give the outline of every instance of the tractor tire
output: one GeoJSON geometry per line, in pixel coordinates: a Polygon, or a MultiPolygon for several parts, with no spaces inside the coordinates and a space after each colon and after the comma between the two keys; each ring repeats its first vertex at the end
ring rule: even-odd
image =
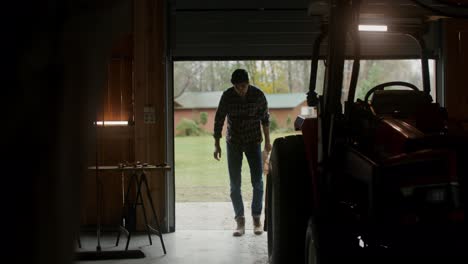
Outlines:
{"type": "Polygon", "coordinates": [[[266,184],[266,193],[265,197],[266,201],[265,214],[265,223],[267,235],[268,256],[272,255],[273,244],[272,246],[273,237],[272,216],[272,183],[271,174],[269,173],[267,177],[266,184]]]}
{"type": "Polygon", "coordinates": [[[305,256],[304,251],[307,226],[310,215],[310,209],[312,200],[311,191],[311,182],[308,170],[303,139],[301,135],[294,135],[276,139],[274,143],[270,161],[271,169],[271,201],[270,205],[271,209],[271,217],[269,223],[268,238],[271,245],[271,249],[269,253],[270,264],[297,263],[304,263],[305,256]]]}
{"type": "Polygon", "coordinates": [[[314,237],[316,232],[313,220],[312,221],[312,217],[309,221],[306,233],[305,246],[305,264],[321,264],[319,261],[318,256],[318,252],[316,243],[316,239],[314,237]]]}

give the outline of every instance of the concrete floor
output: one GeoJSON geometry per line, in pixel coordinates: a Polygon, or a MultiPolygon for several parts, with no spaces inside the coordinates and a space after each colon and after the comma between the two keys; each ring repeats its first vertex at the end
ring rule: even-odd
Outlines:
{"type": "MultiPolygon", "coordinates": [[[[141,249],[147,257],[140,259],[108,260],[92,261],[82,261],[76,263],[92,263],[115,264],[125,263],[134,264],[237,264],[268,264],[267,241],[266,233],[259,236],[253,234],[250,217],[246,217],[248,229],[243,237],[232,237],[232,230],[234,226],[232,207],[230,203],[188,203],[186,204],[177,204],[176,209],[177,215],[176,232],[163,235],[168,254],[164,255],[158,237],[153,235],[153,246],[149,245],[148,237],[144,234],[135,235],[131,240],[129,249],[141,249]]],[[[119,250],[124,248],[125,237],[118,248],[114,246],[115,240],[115,234],[109,233],[104,236],[101,243],[103,250],[119,250]]],[[[94,250],[96,245],[95,237],[90,234],[82,234],[82,248],[77,251],[85,251],[94,250]]],[[[250,215],[248,206],[246,203],[246,216],[250,215]]]]}

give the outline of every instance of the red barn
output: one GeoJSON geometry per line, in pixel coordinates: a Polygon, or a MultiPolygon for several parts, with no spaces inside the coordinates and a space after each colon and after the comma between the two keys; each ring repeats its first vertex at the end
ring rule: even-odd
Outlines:
{"type": "MultiPolygon", "coordinates": [[[[213,92],[186,92],[174,100],[174,130],[182,119],[199,120],[201,112],[206,112],[208,116],[207,123],[202,127],[207,131],[212,133],[214,124],[214,118],[219,101],[223,92],[221,91],[217,91],[213,92]]],[[[270,114],[271,118],[276,118],[279,128],[286,128],[288,125],[288,116],[291,121],[291,127],[297,115],[301,114],[303,107],[307,107],[305,93],[285,93],[283,94],[266,94],[270,114]]]]}

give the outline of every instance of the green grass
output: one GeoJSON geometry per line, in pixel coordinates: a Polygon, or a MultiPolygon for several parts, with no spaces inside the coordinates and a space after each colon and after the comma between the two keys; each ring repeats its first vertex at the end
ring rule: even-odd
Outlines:
{"type": "MultiPolygon", "coordinates": [[[[214,140],[212,136],[194,136],[190,137],[175,137],[175,169],[174,167],[176,190],[176,202],[230,202],[229,191],[229,179],[226,156],[226,147],[223,139],[221,144],[222,152],[222,156],[220,161],[215,160],[213,156],[214,148],[214,140]]],[[[252,189],[250,181],[250,175],[247,161],[244,154],[242,170],[242,191],[244,202],[251,201],[252,195],[252,189]]],[[[273,143],[276,138],[291,134],[287,133],[277,134],[275,133],[270,136],[273,143]]]]}

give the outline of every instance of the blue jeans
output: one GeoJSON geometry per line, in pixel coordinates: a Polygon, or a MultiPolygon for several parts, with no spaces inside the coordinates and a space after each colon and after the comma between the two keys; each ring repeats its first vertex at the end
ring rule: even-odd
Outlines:
{"type": "Polygon", "coordinates": [[[230,195],[234,209],[235,217],[239,217],[244,216],[244,206],[241,191],[241,172],[243,156],[245,152],[250,169],[252,188],[253,186],[253,196],[251,208],[252,208],[252,216],[260,216],[262,211],[263,199],[263,168],[262,161],[261,144],[256,144],[245,146],[240,146],[228,143],[227,144],[227,156],[230,181],[230,195]]]}

